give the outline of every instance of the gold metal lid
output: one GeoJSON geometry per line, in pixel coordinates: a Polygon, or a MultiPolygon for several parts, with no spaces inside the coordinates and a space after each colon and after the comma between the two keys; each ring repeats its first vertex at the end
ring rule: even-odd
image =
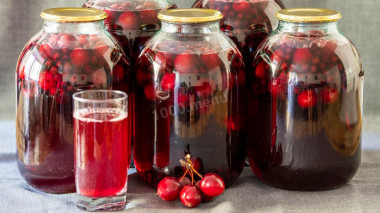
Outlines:
{"type": "Polygon", "coordinates": [[[51,21],[62,22],[87,22],[98,21],[103,20],[107,18],[107,14],[104,11],[96,9],[88,8],[83,8],[67,7],[65,8],[52,8],[44,10],[42,12],[40,15],[43,19],[51,21]]]}
{"type": "Polygon", "coordinates": [[[223,17],[222,13],[216,10],[208,9],[204,9],[192,8],[190,9],[175,9],[162,11],[158,14],[158,18],[163,21],[178,23],[196,23],[209,22],[221,20],[223,17]]]}
{"type": "Polygon", "coordinates": [[[342,16],[339,11],[334,10],[319,8],[291,8],[287,9],[284,9],[277,12],[276,16],[279,20],[291,22],[332,22],[340,20],[342,16]]]}

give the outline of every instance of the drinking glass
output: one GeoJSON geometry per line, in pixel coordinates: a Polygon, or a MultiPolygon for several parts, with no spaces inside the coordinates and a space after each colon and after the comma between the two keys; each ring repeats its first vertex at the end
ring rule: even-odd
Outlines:
{"type": "Polygon", "coordinates": [[[131,141],[128,129],[127,95],[123,92],[119,91],[105,90],[88,90],[73,94],[74,104],[74,141],[76,190],[80,197],[77,202],[77,207],[83,210],[92,211],[99,211],[120,210],[125,208],[126,200],[128,172],[131,156],[131,141]]]}

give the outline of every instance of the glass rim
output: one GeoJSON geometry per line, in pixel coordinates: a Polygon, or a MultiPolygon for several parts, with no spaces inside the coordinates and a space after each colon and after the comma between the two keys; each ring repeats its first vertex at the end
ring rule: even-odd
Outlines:
{"type": "Polygon", "coordinates": [[[84,103],[106,103],[112,101],[121,101],[126,100],[128,99],[128,95],[124,92],[119,90],[106,90],[102,89],[96,90],[97,89],[94,89],[90,90],[86,90],[74,93],[72,96],[75,102],[76,101],[84,103]],[[122,95],[122,97],[114,98],[100,99],[102,100],[94,99],[90,99],[79,97],[81,95],[87,93],[96,93],[94,92],[108,93],[112,93],[122,95]]]}

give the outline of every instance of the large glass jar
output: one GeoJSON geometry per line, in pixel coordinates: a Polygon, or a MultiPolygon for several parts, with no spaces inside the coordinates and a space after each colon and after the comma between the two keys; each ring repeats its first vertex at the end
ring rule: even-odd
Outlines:
{"type": "Polygon", "coordinates": [[[321,190],[335,188],[349,181],[355,175],[360,163],[361,153],[362,107],[364,74],[360,57],[354,45],[343,35],[338,30],[337,22],[341,17],[340,13],[334,10],[305,8],[282,10],[276,15],[280,20],[279,27],[266,39],[256,55],[256,59],[247,76],[247,82],[249,90],[248,130],[247,135],[248,153],[252,170],[262,181],[276,187],[294,190],[321,190]]]}
{"type": "Polygon", "coordinates": [[[104,28],[103,21],[107,16],[104,11],[84,8],[56,8],[44,10],[40,15],[45,21],[42,30],[33,37],[28,43],[21,54],[16,68],[17,106],[16,131],[17,135],[18,165],[19,171],[28,184],[41,191],[53,193],[75,192],[74,175],[74,163],[72,94],[77,91],[96,88],[109,89],[114,88],[130,92],[128,70],[129,65],[125,55],[108,33],[104,28]]]}
{"type": "Polygon", "coordinates": [[[219,11],[206,9],[176,9],[162,12],[158,15],[162,22],[162,29],[147,45],[136,64],[135,82],[134,133],[134,160],[138,173],[142,179],[154,185],[165,176],[181,176],[184,171],[179,161],[189,154],[198,171],[203,174],[207,172],[214,172],[220,175],[229,186],[240,174],[244,166],[245,153],[244,130],[244,106],[243,102],[245,78],[243,58],[233,42],[220,30],[219,21],[223,16],[219,11]]]}
{"type": "Polygon", "coordinates": [[[261,43],[268,35],[273,30],[277,27],[278,21],[275,17],[276,12],[281,9],[285,8],[281,0],[197,0],[192,7],[201,8],[208,8],[218,10],[222,12],[224,16],[221,22],[221,29],[233,40],[237,43],[239,48],[242,53],[247,66],[252,63],[254,56],[258,47],[261,43]]]}
{"type": "Polygon", "coordinates": [[[129,55],[132,62],[138,57],[146,42],[146,38],[150,38],[160,29],[160,22],[157,17],[157,14],[162,10],[177,7],[172,0],[88,0],[84,3],[84,7],[94,8],[103,10],[109,15],[105,22],[106,28],[123,46],[125,53],[129,55]]]}

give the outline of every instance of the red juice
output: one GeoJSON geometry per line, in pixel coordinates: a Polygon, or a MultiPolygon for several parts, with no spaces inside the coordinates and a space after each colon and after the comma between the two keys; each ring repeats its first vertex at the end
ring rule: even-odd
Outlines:
{"type": "Polygon", "coordinates": [[[107,112],[106,110],[97,112],[87,112],[82,114],[80,110],[74,114],[75,156],[75,173],[77,181],[77,193],[83,196],[96,198],[126,194],[127,188],[128,171],[131,157],[131,143],[128,131],[124,131],[129,128],[127,114],[124,112],[107,112]]]}

